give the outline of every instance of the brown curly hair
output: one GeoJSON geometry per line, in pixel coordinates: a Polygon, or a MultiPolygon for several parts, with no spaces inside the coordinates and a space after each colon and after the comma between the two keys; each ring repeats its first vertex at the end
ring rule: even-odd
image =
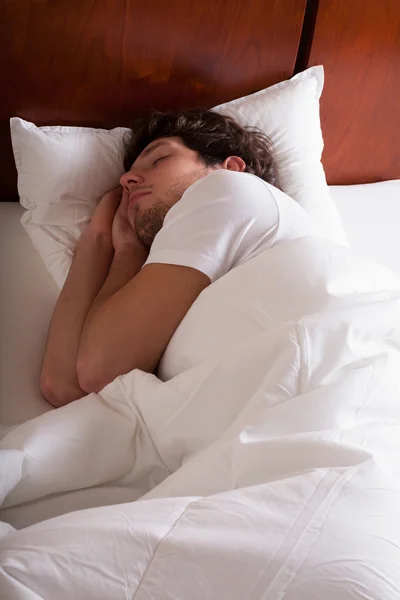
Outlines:
{"type": "Polygon", "coordinates": [[[153,111],[148,116],[139,118],[135,123],[131,133],[126,141],[126,150],[124,163],[126,171],[130,170],[132,164],[149,143],[159,138],[177,136],[181,138],[185,146],[197,152],[205,166],[211,166],[221,164],[228,156],[239,156],[246,164],[246,172],[254,174],[274,186],[279,187],[276,163],[274,158],[272,144],[267,136],[255,128],[244,128],[232,118],[206,109],[195,108],[184,112],[167,112],[153,111]]]}

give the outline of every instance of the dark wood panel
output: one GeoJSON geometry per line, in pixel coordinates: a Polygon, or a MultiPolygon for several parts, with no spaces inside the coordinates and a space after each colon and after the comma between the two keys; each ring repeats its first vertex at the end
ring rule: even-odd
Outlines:
{"type": "Polygon", "coordinates": [[[0,55],[1,86],[5,92],[0,101],[1,194],[6,197],[15,193],[15,176],[8,138],[8,117],[16,115],[41,125],[58,123],[108,127],[130,124],[135,116],[150,108],[177,109],[197,105],[209,107],[264,87],[292,75],[296,58],[306,0],[203,0],[196,2],[185,0],[2,0],[0,7],[0,37],[3,46],[0,55]]]}
{"type": "Polygon", "coordinates": [[[323,159],[328,182],[340,184],[361,183],[400,178],[400,0],[320,0],[317,20],[309,65],[325,64],[326,82],[321,104],[321,114],[325,145],[323,159]]]}

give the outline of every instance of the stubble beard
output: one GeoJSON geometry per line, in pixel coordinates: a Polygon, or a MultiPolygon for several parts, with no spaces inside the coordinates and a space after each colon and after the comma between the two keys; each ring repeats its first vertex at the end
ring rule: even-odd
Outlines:
{"type": "Polygon", "coordinates": [[[135,207],[134,220],[136,234],[141,243],[149,249],[150,249],[155,237],[162,227],[166,215],[172,205],[168,205],[166,202],[158,201],[150,209],[140,210],[138,206],[135,207]]]}
{"type": "Polygon", "coordinates": [[[136,234],[143,245],[150,249],[155,237],[162,227],[167,213],[181,198],[185,191],[196,181],[204,177],[210,172],[210,168],[204,168],[191,175],[184,180],[181,180],[169,189],[165,200],[158,200],[148,209],[141,209],[137,206],[134,207],[134,222],[136,234]]]}

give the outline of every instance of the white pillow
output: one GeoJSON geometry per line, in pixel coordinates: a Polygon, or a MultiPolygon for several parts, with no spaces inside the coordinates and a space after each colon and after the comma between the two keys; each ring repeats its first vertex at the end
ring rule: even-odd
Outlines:
{"type": "Polygon", "coordinates": [[[320,122],[319,103],[324,83],[324,70],[322,66],[314,66],[288,80],[255,93],[218,106],[214,110],[231,116],[244,126],[255,126],[268,135],[272,142],[276,154],[280,188],[294,199],[316,219],[325,237],[344,245],[348,245],[346,235],[337,209],[330,195],[321,161],[323,146],[323,140],[320,122]]]}
{"type": "MultiPolygon", "coordinates": [[[[110,130],[70,127],[38,127],[19,118],[11,118],[11,137],[18,174],[18,187],[21,203],[27,210],[21,221],[59,287],[63,285],[69,269],[77,241],[89,221],[95,205],[106,191],[116,186],[123,171],[123,139],[128,130],[123,128],[110,130]]],[[[275,148],[280,185],[283,191],[299,202],[318,222],[324,234],[335,241],[346,244],[346,238],[339,215],[329,193],[321,161],[323,145],[319,114],[319,100],[323,86],[323,66],[311,68],[288,80],[251,95],[217,106],[215,110],[232,116],[244,125],[257,127],[269,136],[275,148]]]]}
{"type": "Polygon", "coordinates": [[[15,161],[18,173],[18,189],[21,205],[27,210],[21,218],[21,222],[57,284],[61,288],[67,276],[78,239],[89,222],[95,206],[105,192],[116,186],[123,171],[124,148],[123,139],[129,129],[119,128],[109,130],[78,127],[65,127],[61,126],[37,127],[32,123],[19,118],[11,118],[11,135],[15,161]]]}

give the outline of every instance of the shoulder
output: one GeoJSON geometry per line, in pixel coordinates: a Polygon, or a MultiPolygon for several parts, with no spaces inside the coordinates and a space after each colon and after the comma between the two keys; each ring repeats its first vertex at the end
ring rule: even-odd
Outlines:
{"type": "Polygon", "coordinates": [[[176,219],[180,219],[184,214],[198,217],[199,213],[222,213],[229,212],[230,216],[240,214],[255,215],[261,216],[266,213],[270,214],[272,207],[275,212],[278,208],[276,196],[283,193],[258,177],[248,173],[229,171],[225,169],[218,169],[191,185],[184,193],[180,201],[170,209],[165,220],[165,226],[176,219]]]}
{"type": "Polygon", "coordinates": [[[268,197],[274,190],[279,191],[271,185],[258,177],[249,173],[232,171],[225,169],[218,169],[191,185],[185,193],[182,198],[192,198],[207,194],[210,198],[225,195],[233,198],[254,195],[268,197]]]}

